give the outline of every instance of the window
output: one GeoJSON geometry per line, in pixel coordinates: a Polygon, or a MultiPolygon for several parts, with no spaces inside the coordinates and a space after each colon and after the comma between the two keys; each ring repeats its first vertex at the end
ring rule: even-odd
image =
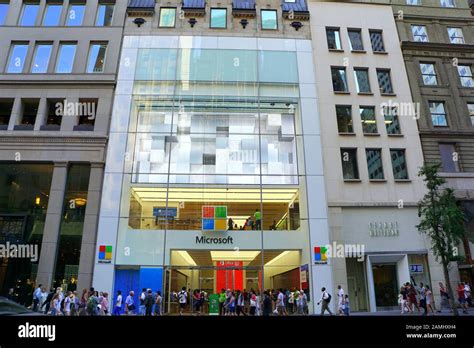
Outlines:
{"type": "Polygon", "coordinates": [[[69,6],[66,22],[66,26],[81,26],[83,22],[85,8],[85,4],[83,3],[71,3],[69,6]]]}
{"type": "Polygon", "coordinates": [[[375,113],[375,108],[372,106],[360,106],[359,109],[362,126],[363,132],[365,134],[377,134],[377,127],[375,113]]]}
{"type": "Polygon", "coordinates": [[[382,161],[382,156],[381,149],[366,149],[366,157],[368,169],[369,179],[372,180],[384,180],[383,166],[382,161]]]}
{"type": "Polygon", "coordinates": [[[441,159],[442,169],[443,172],[460,172],[459,163],[459,157],[458,153],[456,149],[456,144],[444,143],[440,143],[439,146],[440,155],[441,159]]]}
{"type": "Polygon", "coordinates": [[[170,28],[175,27],[176,8],[161,8],[160,10],[160,14],[159,27],[165,27],[167,28],[172,27],[170,28]]]}
{"type": "Polygon", "coordinates": [[[340,36],[340,32],[339,28],[326,28],[326,33],[328,49],[341,50],[342,48],[340,36]]]}
{"type": "Polygon", "coordinates": [[[429,102],[429,107],[433,126],[438,127],[446,127],[448,126],[447,121],[447,115],[445,110],[445,106],[444,102],[429,102]]]}
{"type": "Polygon", "coordinates": [[[6,73],[23,73],[24,65],[28,49],[28,43],[12,43],[9,59],[7,66],[6,73]]]}
{"type": "Polygon", "coordinates": [[[417,6],[421,5],[421,0],[406,0],[406,4],[408,5],[417,6]]]}
{"type": "Polygon", "coordinates": [[[101,73],[103,72],[106,54],[107,44],[103,43],[91,43],[86,73],[101,73]]]}
{"type": "Polygon", "coordinates": [[[394,93],[392,83],[391,81],[390,70],[384,69],[377,69],[377,76],[380,92],[383,94],[392,94],[394,93]]]}
{"type": "Polygon", "coordinates": [[[75,131],[93,131],[97,112],[98,99],[79,99],[79,105],[81,106],[80,111],[78,124],[74,128],[75,131]]]}
{"type": "Polygon", "coordinates": [[[360,29],[348,29],[348,33],[350,45],[350,49],[353,51],[362,51],[364,50],[363,45],[361,31],[360,29]]]}
{"type": "Polygon", "coordinates": [[[390,153],[391,157],[392,167],[394,178],[396,180],[408,180],[408,175],[406,159],[405,154],[405,150],[403,149],[390,149],[390,153]]]}
{"type": "Polygon", "coordinates": [[[436,66],[432,63],[420,63],[420,68],[422,76],[423,84],[426,85],[430,85],[434,86],[438,85],[437,77],[435,67],[436,66]]]}
{"type": "Polygon", "coordinates": [[[398,110],[396,107],[392,107],[384,106],[383,109],[384,117],[384,121],[386,129],[388,135],[392,135],[401,134],[400,124],[399,121],[398,114],[398,110]]]}
{"type": "Polygon", "coordinates": [[[369,30],[370,39],[371,41],[372,51],[375,52],[385,52],[385,49],[383,40],[382,31],[378,30],[369,30]]]}
{"type": "Polygon", "coordinates": [[[11,115],[13,107],[14,101],[13,99],[0,99],[0,130],[7,130],[11,115]]]}
{"type": "Polygon", "coordinates": [[[39,100],[22,100],[22,116],[20,121],[20,125],[15,126],[15,129],[22,130],[33,130],[39,106],[39,100]]]}
{"type": "Polygon", "coordinates": [[[22,13],[20,19],[20,23],[18,23],[22,26],[34,26],[36,22],[36,20],[38,13],[39,7],[39,3],[24,3],[22,10],[22,13]]]}
{"type": "Polygon", "coordinates": [[[226,28],[227,24],[226,22],[227,16],[227,9],[213,8],[211,9],[210,18],[210,28],[226,28]]]}
{"type": "Polygon", "coordinates": [[[460,79],[461,85],[464,87],[473,88],[474,86],[474,82],[471,67],[470,65],[458,65],[457,67],[460,79]]]}
{"type": "Polygon", "coordinates": [[[336,105],[336,113],[338,128],[338,132],[341,133],[352,133],[354,132],[353,128],[352,115],[352,110],[351,106],[347,105],[336,105]]]}
{"type": "Polygon", "coordinates": [[[58,56],[56,66],[55,73],[72,73],[75,56],[76,49],[77,43],[60,43],[58,56]]]}
{"type": "Polygon", "coordinates": [[[412,32],[413,38],[415,42],[429,42],[428,36],[427,33],[426,26],[420,25],[412,25],[412,32]]]}
{"type": "Polygon", "coordinates": [[[332,77],[333,89],[336,92],[348,92],[348,87],[345,68],[341,67],[331,67],[331,73],[332,77]]]}
{"type": "Polygon", "coordinates": [[[463,44],[465,43],[463,33],[461,28],[448,28],[448,34],[450,42],[450,43],[455,44],[463,44]]]}
{"type": "Polygon", "coordinates": [[[48,69],[51,53],[52,48],[52,44],[48,43],[42,44],[37,44],[35,50],[34,59],[31,68],[31,73],[46,73],[48,69]]]}
{"type": "Polygon", "coordinates": [[[368,73],[368,69],[364,68],[354,68],[354,76],[356,84],[356,88],[358,93],[371,93],[370,86],[368,73]]]}
{"type": "Polygon", "coordinates": [[[42,126],[41,129],[44,130],[59,130],[63,116],[59,105],[63,103],[63,111],[64,109],[64,102],[65,101],[56,99],[56,100],[52,99],[48,99],[47,102],[47,112],[46,125],[47,127],[42,126]]]}
{"type": "Polygon", "coordinates": [[[357,149],[347,148],[341,148],[340,153],[341,151],[341,160],[344,180],[358,180],[359,176],[357,160],[357,149]]]}
{"type": "Polygon", "coordinates": [[[4,25],[7,17],[9,5],[8,3],[4,3],[0,2],[0,25],[4,25]]]}
{"type": "Polygon", "coordinates": [[[455,3],[454,0],[440,0],[440,6],[443,7],[448,7],[453,8],[455,7],[455,3]]]}
{"type": "Polygon", "coordinates": [[[112,3],[100,3],[98,7],[98,9],[96,21],[96,26],[111,26],[113,17],[114,9],[114,4],[112,3]]]}
{"type": "Polygon", "coordinates": [[[474,126],[474,103],[467,103],[468,110],[470,119],[471,121],[471,125],[474,126]]]}
{"type": "Polygon", "coordinates": [[[62,8],[62,4],[60,3],[53,3],[51,2],[46,4],[46,6],[42,25],[45,26],[58,26],[59,24],[62,8]]]}
{"type": "Polygon", "coordinates": [[[261,10],[262,29],[271,30],[277,30],[278,26],[277,21],[277,11],[275,10],[261,10]]]}

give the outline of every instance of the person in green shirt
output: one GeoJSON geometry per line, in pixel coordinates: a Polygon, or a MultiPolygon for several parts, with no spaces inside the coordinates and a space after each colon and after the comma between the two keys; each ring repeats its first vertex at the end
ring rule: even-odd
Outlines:
{"type": "Polygon", "coordinates": [[[224,308],[224,303],[226,299],[226,296],[225,289],[221,289],[221,293],[219,295],[219,315],[221,316],[225,314],[224,312],[223,314],[224,308]]]}
{"type": "Polygon", "coordinates": [[[256,230],[260,230],[261,228],[261,212],[257,209],[256,209],[254,214],[255,222],[255,228],[256,230]]]}

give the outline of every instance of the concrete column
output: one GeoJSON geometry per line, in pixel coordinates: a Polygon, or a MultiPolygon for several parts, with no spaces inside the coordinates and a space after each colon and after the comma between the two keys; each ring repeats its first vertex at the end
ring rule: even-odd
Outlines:
{"type": "Polygon", "coordinates": [[[8,130],[13,130],[14,126],[18,124],[19,124],[21,118],[22,110],[22,102],[21,98],[15,98],[12,110],[11,116],[9,121],[8,130]]]}
{"type": "Polygon", "coordinates": [[[369,302],[369,311],[372,312],[376,312],[375,290],[374,283],[372,268],[372,264],[370,256],[366,256],[366,266],[367,282],[367,286],[369,302]]]}
{"type": "MultiPolygon", "coordinates": [[[[78,117],[76,116],[69,115],[67,116],[63,116],[62,118],[60,131],[63,132],[72,132],[74,128],[74,126],[78,124],[78,117]]],[[[62,100],[63,103],[76,103],[80,100],[76,97],[68,97],[67,100],[62,100]]],[[[64,104],[64,108],[68,107],[64,104]]]]}
{"type": "Polygon", "coordinates": [[[37,280],[36,278],[37,284],[42,284],[48,287],[52,285],[58,245],[62,215],[64,198],[66,186],[68,166],[68,162],[55,162],[54,168],[46,217],[43,234],[40,259],[38,265],[37,280]]]}
{"type": "Polygon", "coordinates": [[[36,118],[34,126],[34,131],[39,131],[42,125],[46,124],[47,111],[48,113],[47,106],[47,99],[45,98],[41,98],[40,101],[36,118]]]}
{"type": "Polygon", "coordinates": [[[104,163],[91,163],[91,167],[87,199],[87,204],[82,237],[78,279],[78,289],[89,288],[92,284],[93,271],[94,265],[97,234],[99,208],[100,206],[101,189],[102,185],[104,168],[104,163]]]}
{"type": "Polygon", "coordinates": [[[409,267],[408,257],[405,253],[401,259],[397,261],[397,266],[398,282],[398,286],[402,286],[400,285],[407,282],[411,282],[409,267]]]}

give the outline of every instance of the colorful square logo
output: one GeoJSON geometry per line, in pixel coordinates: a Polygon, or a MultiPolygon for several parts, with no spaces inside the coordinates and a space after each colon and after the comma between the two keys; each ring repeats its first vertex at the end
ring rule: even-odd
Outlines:
{"type": "Polygon", "coordinates": [[[202,229],[205,231],[225,231],[227,228],[227,206],[202,206],[202,229]]]}
{"type": "Polygon", "coordinates": [[[99,248],[99,262],[111,262],[112,258],[112,246],[110,245],[100,245],[99,248]]]}
{"type": "Polygon", "coordinates": [[[314,262],[317,264],[324,264],[328,262],[327,253],[327,247],[314,247],[314,262]]]}

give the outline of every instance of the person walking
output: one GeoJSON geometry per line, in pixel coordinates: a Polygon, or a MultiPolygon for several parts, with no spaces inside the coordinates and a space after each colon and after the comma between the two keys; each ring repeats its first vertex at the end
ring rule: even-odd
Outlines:
{"type": "Polygon", "coordinates": [[[199,316],[201,309],[201,294],[198,288],[193,291],[192,301],[193,299],[193,312],[196,312],[199,316]]]}
{"type": "Polygon", "coordinates": [[[97,292],[93,290],[93,288],[92,287],[87,300],[87,311],[90,316],[97,316],[98,314],[98,310],[99,300],[97,294],[97,292]]]}
{"type": "Polygon", "coordinates": [[[50,314],[53,316],[57,316],[61,315],[61,307],[60,302],[61,304],[60,298],[58,293],[57,292],[53,295],[50,306],[51,309],[50,314]]]}
{"type": "Polygon", "coordinates": [[[219,302],[219,316],[221,316],[225,315],[225,313],[224,304],[226,300],[226,296],[225,289],[221,289],[221,293],[220,291],[218,302],[219,302]]]}
{"type": "Polygon", "coordinates": [[[437,311],[440,313],[441,313],[443,309],[451,310],[449,302],[449,296],[447,288],[446,288],[442,282],[439,282],[439,289],[441,301],[439,310],[437,311]]]}
{"type": "Polygon", "coordinates": [[[333,315],[333,314],[329,308],[329,304],[331,300],[331,295],[327,292],[325,287],[322,287],[321,292],[322,292],[322,296],[320,300],[317,304],[320,305],[321,303],[321,311],[320,315],[324,315],[325,311],[326,311],[330,314],[328,315],[333,315]]]}
{"type": "Polygon", "coordinates": [[[338,298],[338,314],[340,315],[344,315],[344,310],[343,305],[345,297],[344,291],[341,285],[339,285],[337,286],[338,292],[337,294],[338,298]]]}
{"type": "Polygon", "coordinates": [[[134,297],[134,291],[130,291],[128,296],[126,297],[125,304],[125,314],[128,315],[133,315],[135,310],[134,297]]]}
{"type": "Polygon", "coordinates": [[[424,310],[425,308],[425,312],[424,315],[429,315],[429,311],[431,310],[431,311],[434,316],[433,301],[433,297],[432,292],[427,284],[426,286],[425,284],[424,289],[425,305],[424,310]]]}
{"type": "Polygon", "coordinates": [[[464,291],[467,304],[468,308],[470,306],[472,306],[472,302],[471,289],[470,285],[466,282],[464,282],[464,291]]]}
{"type": "Polygon", "coordinates": [[[285,298],[284,294],[283,289],[280,288],[278,291],[276,303],[276,307],[278,315],[281,316],[285,316],[287,315],[285,305],[285,298]]]}
{"type": "Polygon", "coordinates": [[[458,297],[458,301],[462,309],[464,314],[468,314],[468,310],[465,291],[465,288],[463,283],[459,283],[458,286],[457,291],[458,297]]]}
{"type": "Polygon", "coordinates": [[[349,316],[350,312],[350,311],[349,295],[345,294],[343,305],[343,309],[344,315],[349,316]]]}
{"type": "Polygon", "coordinates": [[[44,312],[44,306],[46,301],[49,294],[47,292],[45,287],[42,287],[39,301],[38,306],[38,311],[44,312]]]}
{"type": "Polygon", "coordinates": [[[120,316],[122,309],[122,300],[123,302],[122,294],[120,290],[118,290],[116,299],[115,304],[112,315],[116,316],[120,316]]]}
{"type": "Polygon", "coordinates": [[[256,314],[257,309],[258,301],[257,297],[254,291],[251,291],[250,294],[250,308],[249,313],[251,316],[255,316],[256,314]]]}
{"type": "Polygon", "coordinates": [[[155,302],[153,297],[152,290],[148,288],[144,302],[145,310],[145,315],[147,316],[151,316],[154,303],[155,302]]]}
{"type": "Polygon", "coordinates": [[[236,310],[237,316],[240,316],[241,313],[244,316],[246,316],[246,314],[244,310],[245,304],[244,297],[243,293],[239,290],[237,290],[236,297],[236,310]]]}
{"type": "Polygon", "coordinates": [[[43,284],[39,284],[38,286],[33,293],[33,306],[32,310],[35,312],[37,312],[39,307],[38,306],[40,301],[41,295],[42,289],[41,291],[42,285],[43,284]]]}
{"type": "Polygon", "coordinates": [[[264,316],[270,316],[272,312],[272,302],[270,294],[268,290],[266,290],[263,295],[262,314],[264,316]]]}
{"type": "Polygon", "coordinates": [[[99,304],[100,306],[101,311],[101,315],[109,315],[109,305],[108,292],[103,292],[103,294],[99,304]]]}
{"type": "Polygon", "coordinates": [[[154,310],[155,316],[161,316],[162,314],[162,301],[161,292],[159,291],[157,291],[156,295],[155,304],[155,308],[154,310]]]}
{"type": "Polygon", "coordinates": [[[296,311],[297,315],[305,315],[304,309],[305,303],[305,298],[303,295],[304,293],[297,290],[295,293],[296,293],[296,311]]]}
{"type": "Polygon", "coordinates": [[[79,303],[78,314],[81,316],[87,315],[87,309],[88,291],[87,289],[83,289],[81,297],[79,303]]]}
{"type": "Polygon", "coordinates": [[[147,293],[147,290],[144,288],[143,288],[139,298],[139,315],[143,316],[144,314],[145,316],[145,301],[147,293]]]}
{"type": "Polygon", "coordinates": [[[184,310],[187,302],[188,295],[186,291],[186,287],[183,286],[181,290],[177,295],[180,308],[180,310],[179,314],[182,315],[183,315],[184,310]]]}
{"type": "Polygon", "coordinates": [[[71,306],[73,302],[72,296],[73,296],[72,292],[68,290],[67,295],[63,301],[63,304],[62,309],[65,316],[70,316],[71,314],[71,306]]]}

